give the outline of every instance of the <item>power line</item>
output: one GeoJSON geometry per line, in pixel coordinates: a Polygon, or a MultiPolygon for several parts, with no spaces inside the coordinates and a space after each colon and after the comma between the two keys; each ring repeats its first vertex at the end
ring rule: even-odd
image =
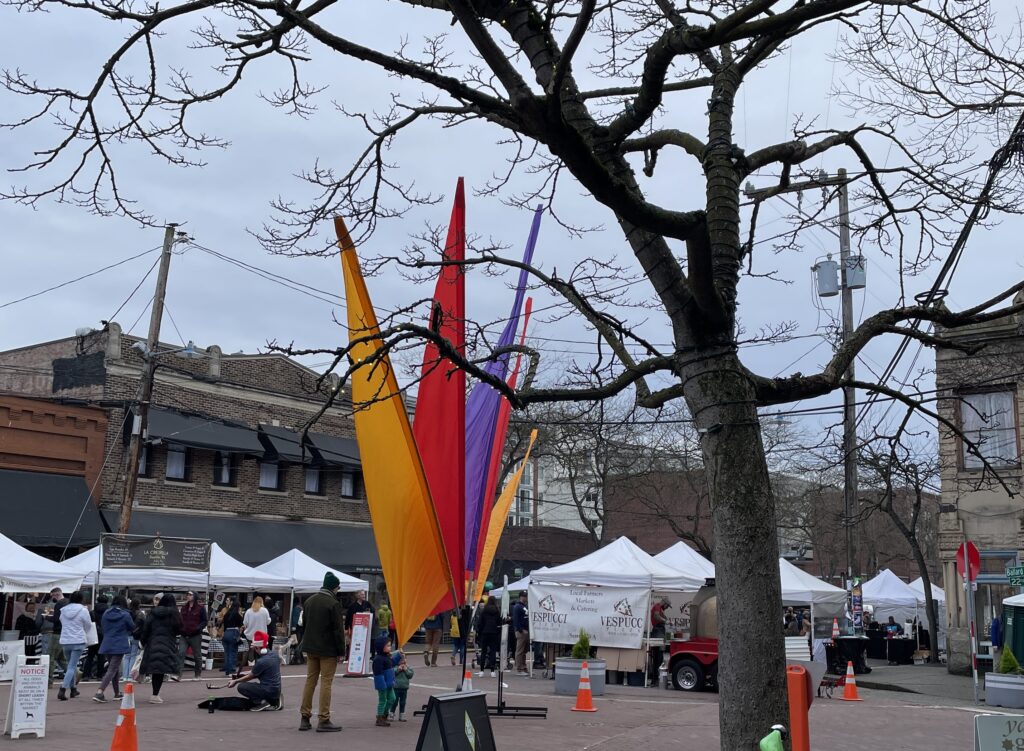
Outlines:
{"type": "Polygon", "coordinates": [[[147,250],[96,270],[45,289],[5,303],[0,304],[1,309],[41,296],[48,293],[65,287],[122,265],[145,255],[159,249],[158,247],[147,250]]]}

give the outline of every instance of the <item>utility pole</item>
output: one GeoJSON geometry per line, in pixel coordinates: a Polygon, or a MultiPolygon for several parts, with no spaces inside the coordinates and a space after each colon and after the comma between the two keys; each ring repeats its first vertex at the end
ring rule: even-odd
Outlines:
{"type": "MultiPolygon", "coordinates": [[[[858,483],[856,422],[856,390],[851,384],[843,387],[844,416],[843,425],[844,485],[844,514],[846,525],[846,547],[848,587],[852,587],[854,568],[853,518],[856,511],[858,483]]],[[[850,240],[848,182],[846,170],[841,168],[838,172],[839,188],[840,274],[843,343],[847,343],[854,327],[852,290],[848,283],[850,251],[850,240]]],[[[855,358],[851,359],[844,378],[848,383],[855,378],[855,358]]]]}
{"type": "MultiPolygon", "coordinates": [[[[757,190],[748,184],[745,193],[748,197],[756,200],[782,194],[833,186],[838,188],[839,207],[840,279],[842,326],[842,342],[846,343],[853,332],[853,300],[849,277],[851,252],[848,191],[849,178],[845,169],[839,169],[834,177],[823,171],[810,180],[786,186],[757,190]]],[[[844,517],[846,553],[846,588],[850,593],[854,576],[854,538],[852,521],[856,512],[858,487],[856,422],[856,389],[847,384],[843,389],[844,517]]],[[[848,382],[853,380],[855,372],[853,359],[844,373],[844,379],[848,382]]]]}
{"type": "Polygon", "coordinates": [[[122,534],[129,533],[140,460],[147,432],[149,409],[152,396],[156,366],[156,349],[158,345],[172,248],[174,243],[177,225],[172,223],[166,226],[147,338],[146,350],[143,354],[144,363],[142,376],[141,391],[137,414],[134,416],[128,451],[128,457],[118,532],[122,534]]]}

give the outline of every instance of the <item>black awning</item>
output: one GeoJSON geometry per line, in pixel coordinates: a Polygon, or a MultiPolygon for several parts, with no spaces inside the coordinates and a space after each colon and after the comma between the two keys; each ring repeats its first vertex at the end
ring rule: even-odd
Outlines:
{"type": "Polygon", "coordinates": [[[280,461],[296,463],[311,463],[313,459],[312,453],[307,445],[303,451],[300,434],[289,429],[270,425],[259,424],[259,428],[261,437],[264,443],[276,457],[280,461]]]}
{"type": "Polygon", "coordinates": [[[89,497],[89,490],[83,477],[39,472],[0,470],[0,497],[3,501],[3,513],[0,517],[0,532],[24,547],[79,547],[97,545],[104,530],[98,507],[89,497]]]}
{"type": "Polygon", "coordinates": [[[160,408],[151,408],[149,412],[148,427],[148,435],[150,439],[160,439],[166,443],[172,443],[197,448],[263,456],[265,451],[256,431],[244,424],[225,421],[220,419],[203,417],[160,408]]]}
{"type": "Polygon", "coordinates": [[[266,562],[295,547],[324,564],[346,572],[369,571],[380,570],[380,563],[372,528],[367,526],[320,524],[259,519],[166,513],[139,509],[132,514],[131,530],[132,534],[157,534],[172,536],[205,538],[217,542],[228,554],[249,565],[255,566],[266,562]]]}
{"type": "Polygon", "coordinates": [[[353,466],[357,467],[361,464],[358,444],[356,440],[351,438],[341,438],[313,432],[309,432],[307,436],[311,445],[319,456],[321,463],[338,466],[353,466]]]}

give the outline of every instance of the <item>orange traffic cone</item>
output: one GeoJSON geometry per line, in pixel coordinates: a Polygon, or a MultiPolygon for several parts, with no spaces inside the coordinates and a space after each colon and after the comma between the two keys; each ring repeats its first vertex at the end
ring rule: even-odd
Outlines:
{"type": "Polygon", "coordinates": [[[588,665],[587,661],[584,661],[582,665],[576,703],[571,711],[592,712],[597,711],[593,704],[588,665]]]}
{"type": "Polygon", "coordinates": [[[113,738],[110,751],[138,751],[138,743],[135,710],[135,702],[132,683],[126,683],[113,738]]]}
{"type": "Polygon", "coordinates": [[[832,639],[834,640],[840,637],[840,630],[837,618],[834,618],[832,628],[832,639]]]}
{"type": "Polygon", "coordinates": [[[465,669],[464,675],[461,687],[461,691],[473,691],[472,678],[472,673],[470,669],[465,669]]]}
{"type": "Polygon", "coordinates": [[[858,694],[854,671],[852,661],[848,661],[847,671],[845,679],[844,692],[840,700],[847,701],[863,701],[859,698],[858,694]]]}

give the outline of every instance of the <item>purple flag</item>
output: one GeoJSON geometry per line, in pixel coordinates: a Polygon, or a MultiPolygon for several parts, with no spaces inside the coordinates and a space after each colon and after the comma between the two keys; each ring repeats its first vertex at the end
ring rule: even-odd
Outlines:
{"type": "MultiPolygon", "coordinates": [[[[485,499],[487,476],[492,453],[501,398],[501,394],[488,384],[478,383],[471,392],[466,405],[466,444],[465,457],[466,477],[465,484],[466,502],[465,533],[466,569],[472,571],[476,564],[478,543],[484,504],[492,499],[485,499]]],[[[529,273],[521,269],[510,317],[497,343],[496,348],[506,347],[512,344],[519,325],[519,317],[525,295],[529,273]]],[[[524,264],[531,264],[544,207],[538,207],[535,212],[523,259],[524,264]]],[[[511,353],[504,353],[487,363],[484,369],[487,373],[504,380],[507,374],[511,353]]],[[[483,577],[487,572],[474,572],[483,577]]]]}

